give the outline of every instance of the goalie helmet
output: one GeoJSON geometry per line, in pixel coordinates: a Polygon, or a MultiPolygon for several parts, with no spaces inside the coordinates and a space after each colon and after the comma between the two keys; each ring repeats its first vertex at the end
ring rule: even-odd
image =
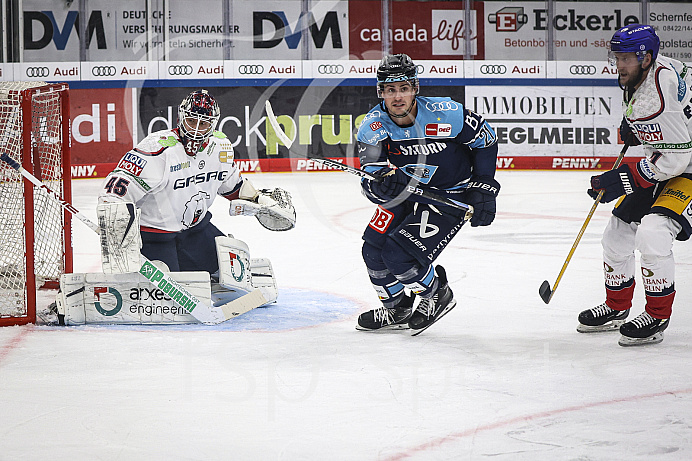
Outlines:
{"type": "Polygon", "coordinates": [[[631,24],[617,30],[611,39],[610,43],[609,60],[611,65],[615,65],[615,53],[620,52],[631,52],[635,53],[639,62],[642,62],[648,51],[652,53],[652,61],[656,60],[659,50],[660,44],[660,40],[652,26],[648,25],[635,24],[631,24]]]}
{"type": "Polygon", "coordinates": [[[212,96],[207,90],[198,90],[189,94],[181,103],[179,107],[178,122],[178,128],[181,133],[187,140],[196,141],[204,141],[209,138],[215,129],[220,116],[220,110],[218,104],[212,96]]]}
{"type": "Polygon", "coordinates": [[[377,71],[377,86],[378,96],[382,98],[384,86],[387,83],[406,81],[410,83],[417,93],[419,88],[417,67],[408,55],[404,54],[386,55],[380,62],[377,71]]]}

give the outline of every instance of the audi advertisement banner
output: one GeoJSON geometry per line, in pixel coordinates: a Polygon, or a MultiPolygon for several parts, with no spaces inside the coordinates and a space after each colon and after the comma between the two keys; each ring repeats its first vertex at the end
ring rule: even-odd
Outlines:
{"type": "MultiPolygon", "coordinates": [[[[392,2],[391,20],[392,30],[382,30],[382,7],[381,2],[366,0],[352,0],[348,2],[350,21],[350,59],[377,59],[381,57],[382,43],[388,36],[393,53],[407,53],[414,59],[462,59],[466,53],[465,14],[463,2],[428,1],[424,2],[412,1],[402,1],[392,2]]],[[[472,2],[470,25],[471,48],[469,52],[473,59],[484,59],[484,41],[483,22],[484,2],[472,2]]]]}
{"type": "Polygon", "coordinates": [[[661,51],[666,55],[685,61],[692,59],[692,3],[669,3],[649,2],[650,13],[647,18],[640,17],[640,5],[636,2],[555,2],[553,15],[549,17],[545,2],[508,2],[485,2],[485,58],[495,60],[504,59],[542,60],[546,58],[547,25],[551,21],[554,27],[555,60],[593,60],[600,56],[605,60],[610,39],[615,31],[626,25],[634,23],[646,23],[654,26],[661,39],[661,51]]]}
{"type": "MultiPolygon", "coordinates": [[[[133,117],[133,97],[135,89],[70,89],[70,111],[72,139],[71,154],[71,160],[74,165],[92,165],[113,162],[117,162],[133,145],[133,127],[136,121],[133,117]]],[[[82,169],[85,176],[96,176],[98,172],[93,168],[82,169]]]]}

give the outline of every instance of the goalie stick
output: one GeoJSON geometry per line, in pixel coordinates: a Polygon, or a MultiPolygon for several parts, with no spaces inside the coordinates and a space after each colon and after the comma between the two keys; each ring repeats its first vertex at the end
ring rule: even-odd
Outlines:
{"type": "MultiPolygon", "coordinates": [[[[150,283],[156,287],[161,289],[173,299],[176,303],[196,319],[201,322],[208,325],[218,324],[240,315],[260,306],[267,302],[262,293],[257,289],[237,299],[217,307],[212,307],[203,302],[167,274],[157,268],[152,262],[142,255],[143,263],[138,272],[150,283]]],[[[31,183],[43,190],[74,216],[99,235],[101,229],[85,216],[71,204],[63,199],[55,192],[49,188],[5,153],[1,153],[0,159],[12,168],[16,170],[31,183]]]]}
{"type": "MultiPolygon", "coordinates": [[[[454,208],[459,209],[465,212],[464,220],[469,220],[473,214],[473,206],[435,194],[427,190],[418,187],[407,185],[407,192],[454,208]]],[[[309,160],[315,161],[323,164],[355,175],[370,180],[380,182],[382,179],[363,170],[326,158],[319,158],[305,157],[309,160]]],[[[266,99],[265,106],[266,114],[273,129],[281,141],[292,153],[297,153],[291,149],[293,142],[285,133],[282,129],[273,111],[270,101],[266,99]]]]}
{"type": "MultiPolygon", "coordinates": [[[[555,283],[552,288],[547,280],[544,281],[539,288],[539,294],[544,303],[548,304],[551,300],[564,273],[593,215],[605,191],[601,189],[584,223],[581,228],[573,245],[560,271],[555,283]]],[[[628,144],[625,144],[614,164],[613,169],[615,169],[619,167],[629,146],[628,144]]]]}

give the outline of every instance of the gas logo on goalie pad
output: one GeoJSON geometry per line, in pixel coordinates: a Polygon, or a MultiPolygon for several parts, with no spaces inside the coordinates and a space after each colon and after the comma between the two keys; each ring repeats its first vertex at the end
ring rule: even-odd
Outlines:
{"type": "Polygon", "coordinates": [[[369,226],[373,229],[379,233],[384,234],[387,230],[392,221],[394,214],[391,212],[383,208],[378,206],[373,216],[370,221],[369,226]]]}
{"type": "Polygon", "coordinates": [[[94,305],[97,311],[104,316],[112,316],[120,312],[123,304],[122,296],[116,289],[108,287],[94,287],[94,305]],[[111,307],[113,303],[113,299],[109,296],[105,296],[102,300],[101,295],[106,293],[114,297],[115,306],[109,309],[103,306],[111,307]]]}
{"type": "Polygon", "coordinates": [[[229,252],[231,269],[231,274],[235,281],[240,283],[244,279],[245,275],[245,267],[243,263],[242,258],[237,255],[233,253],[229,252]],[[239,275],[236,275],[237,270],[239,273],[239,275]],[[235,268],[239,265],[239,269],[235,268]]]}

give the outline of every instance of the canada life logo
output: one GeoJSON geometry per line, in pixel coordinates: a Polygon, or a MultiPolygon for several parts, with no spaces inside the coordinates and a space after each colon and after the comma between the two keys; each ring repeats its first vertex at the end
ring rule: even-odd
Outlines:
{"type": "Polygon", "coordinates": [[[429,123],[431,124],[426,124],[425,128],[425,132],[426,136],[450,136],[452,128],[451,124],[439,123],[429,123]]]}

